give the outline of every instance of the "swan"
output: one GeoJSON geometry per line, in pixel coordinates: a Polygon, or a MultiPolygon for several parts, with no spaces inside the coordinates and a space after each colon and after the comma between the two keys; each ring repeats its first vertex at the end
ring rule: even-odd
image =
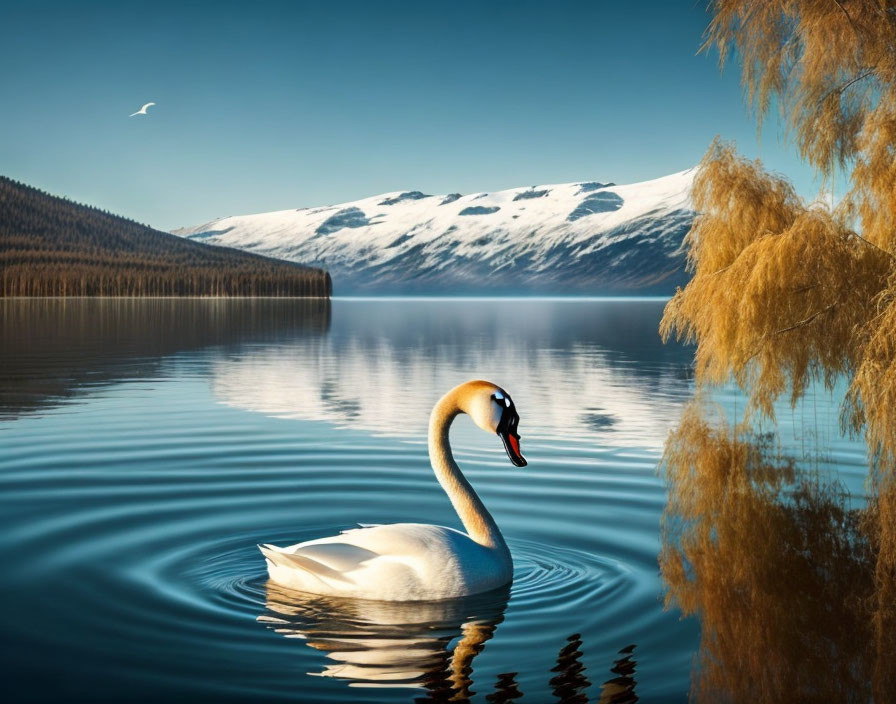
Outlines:
{"type": "Polygon", "coordinates": [[[480,429],[498,434],[512,463],[519,468],[528,464],[521,454],[517,430],[519,417],[509,394],[500,387],[487,381],[475,380],[456,386],[437,402],[430,416],[428,439],[430,460],[437,479],[448,496],[466,531],[428,524],[408,523],[364,526],[344,531],[338,535],[308,541],[285,547],[263,544],[258,546],[265,558],[271,581],[295,590],[317,594],[384,601],[423,601],[455,598],[486,592],[509,584],[512,578],[512,559],[505,541],[496,523],[455,462],[449,446],[449,429],[456,415],[467,412],[480,429]]]}

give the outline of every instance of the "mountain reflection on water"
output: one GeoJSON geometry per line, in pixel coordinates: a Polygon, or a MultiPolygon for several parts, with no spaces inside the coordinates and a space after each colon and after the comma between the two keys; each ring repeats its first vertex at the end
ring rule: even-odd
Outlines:
{"type": "Polygon", "coordinates": [[[438,396],[418,392],[424,389],[446,390],[471,378],[486,378],[506,387],[523,413],[522,433],[529,437],[565,437],[623,445],[635,443],[660,448],[681,404],[682,392],[688,388],[688,367],[679,349],[662,346],[652,314],[643,315],[644,302],[606,301],[597,307],[588,301],[562,303],[536,300],[512,300],[466,305],[450,301],[401,302],[401,317],[381,302],[359,303],[345,310],[331,333],[303,346],[264,346],[214,363],[213,392],[227,405],[285,418],[323,421],[388,436],[425,436],[430,409],[438,396]],[[678,377],[669,374],[670,361],[681,359],[678,377]]]}

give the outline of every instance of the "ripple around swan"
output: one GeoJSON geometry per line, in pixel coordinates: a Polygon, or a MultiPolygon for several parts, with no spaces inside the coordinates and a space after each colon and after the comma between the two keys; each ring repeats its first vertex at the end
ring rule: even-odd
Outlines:
{"type": "MultiPolygon", "coordinates": [[[[298,535],[290,528],[235,530],[242,509],[257,518],[265,499],[240,492],[242,505],[234,505],[220,494],[184,499],[174,506],[166,492],[150,500],[105,476],[81,496],[95,501],[115,488],[122,503],[97,509],[88,503],[78,510],[32,522],[19,536],[25,546],[43,556],[13,571],[21,582],[47,584],[60,569],[68,572],[64,594],[49,586],[43,600],[43,616],[65,626],[50,634],[18,633],[26,644],[36,636],[44,652],[67,652],[80,647],[85,633],[91,633],[92,661],[116,662],[115,669],[95,673],[108,679],[113,692],[116,679],[142,683],[156,693],[204,684],[192,696],[281,698],[295,687],[302,674],[319,675],[301,686],[315,697],[341,701],[333,685],[360,687],[366,691],[350,701],[375,701],[378,688],[411,687],[433,693],[433,683],[472,696],[475,680],[485,686],[526,662],[517,649],[531,640],[519,634],[533,628],[552,643],[548,653],[534,651],[540,667],[513,680],[513,686],[534,693],[547,686],[551,650],[559,650],[572,627],[588,630],[589,617],[577,616],[569,626],[545,627],[552,619],[582,608],[612,624],[614,614],[637,600],[637,568],[593,552],[511,537],[508,541],[515,560],[514,582],[509,592],[425,605],[365,607],[285,592],[269,584],[255,544],[264,540],[284,543],[309,537],[316,528],[306,528],[298,535]],[[279,670],[242,671],[242,690],[234,692],[232,681],[219,691],[211,672],[222,658],[233,666],[249,652],[258,659],[281,663],[279,670]],[[191,667],[158,669],[179,653],[191,667]],[[490,640],[482,665],[473,660],[490,640]],[[463,666],[453,661],[452,653],[467,660],[463,666]],[[85,562],[105,569],[80,569],[85,562]],[[171,632],[179,634],[175,645],[169,642],[171,632]],[[214,659],[200,654],[216,652],[214,659]]],[[[626,635],[624,627],[613,639],[617,649],[626,635]]]]}
{"type": "MultiPolygon", "coordinates": [[[[269,584],[251,534],[232,534],[223,539],[180,534],[173,542],[188,545],[151,552],[151,544],[132,543],[127,548],[143,556],[124,565],[115,577],[91,575],[72,581],[67,592],[45,606],[45,614],[65,624],[52,643],[41,642],[48,651],[77,649],[85,632],[92,632],[94,654],[117,663],[112,680],[126,675],[130,682],[143,681],[178,689],[186,684],[174,670],[163,676],[146,664],[160,663],[159,648],[165,648],[171,631],[178,632],[176,649],[191,660],[190,681],[214,667],[221,656],[237,659],[246,653],[283,662],[281,644],[264,636],[269,633],[300,641],[303,652],[291,651],[291,665],[251,683],[250,689],[274,700],[297,685],[296,669],[321,677],[320,697],[334,697],[328,686],[333,682],[354,687],[426,687],[452,669],[467,673],[448,682],[449,689],[473,693],[473,678],[487,683],[521,662],[512,653],[481,669],[472,661],[486,641],[496,638],[493,652],[500,655],[502,622],[511,617],[516,630],[538,627],[543,633],[545,619],[579,606],[612,611],[631,596],[634,576],[626,566],[582,551],[561,549],[531,541],[510,540],[516,566],[512,589],[459,600],[417,604],[371,604],[301,595],[269,584]],[[125,645],[142,666],[119,655],[125,645]],[[451,662],[452,651],[467,659],[463,666],[451,662]],[[201,652],[217,652],[214,659],[202,658],[201,652]],[[109,596],[126,593],[132,598],[117,600],[109,596]]],[[[214,678],[208,678],[198,695],[215,693],[214,678]]],[[[524,675],[517,684],[532,692],[540,682],[529,682],[524,675]]],[[[552,649],[559,650],[565,636],[557,632],[552,649]]],[[[234,696],[231,682],[220,696],[234,696]]],[[[545,658],[540,669],[546,674],[550,664],[545,658]]]]}
{"type": "MultiPolygon", "coordinates": [[[[377,603],[300,594],[267,582],[253,549],[230,541],[218,544],[216,552],[201,559],[184,553],[165,565],[163,572],[182,575],[189,582],[182,587],[207,596],[207,606],[254,616],[260,625],[288,639],[300,639],[316,657],[307,673],[342,682],[356,688],[409,687],[423,688],[443,677],[454,696],[459,690],[469,696],[473,690],[473,659],[510,614],[517,629],[543,623],[547,615],[581,607],[611,611],[633,598],[635,574],[623,564],[579,550],[559,549],[533,541],[510,540],[510,546],[515,558],[514,580],[511,588],[443,602],[377,603]]],[[[511,667],[513,660],[505,660],[504,668],[511,667]]]]}
{"type": "MultiPolygon", "coordinates": [[[[630,586],[635,577],[632,570],[622,563],[579,550],[558,548],[531,541],[511,539],[509,543],[514,559],[514,576],[510,596],[515,609],[520,612],[530,611],[541,613],[554,608],[569,608],[579,602],[600,608],[600,600],[620,597],[625,598],[626,584],[630,586]]],[[[225,541],[194,545],[191,550],[171,551],[155,562],[144,565],[140,577],[158,586],[172,583],[173,575],[179,575],[184,581],[179,592],[172,593],[173,598],[181,598],[188,594],[191,586],[195,593],[208,595],[208,606],[219,606],[237,611],[246,611],[263,604],[267,575],[250,536],[231,536],[225,541]]],[[[289,542],[289,536],[282,536],[281,542],[289,542]]]]}
{"type": "Polygon", "coordinates": [[[315,321],[278,303],[238,309],[235,319],[218,305],[210,322],[197,310],[184,318],[178,305],[154,303],[147,323],[133,306],[114,307],[97,328],[82,310],[68,328],[59,321],[79,306],[15,313],[3,325],[31,325],[42,345],[39,363],[0,341],[0,381],[11,381],[12,396],[0,398],[0,507],[5,519],[0,542],[0,595],[10,607],[2,617],[11,698],[22,701],[244,701],[397,702],[417,699],[491,701],[575,701],[592,680],[591,699],[602,682],[623,678],[633,688],[634,653],[618,651],[637,643],[638,696],[684,701],[696,628],[661,609],[656,559],[664,491],[654,471],[663,434],[690,388],[678,375],[683,354],[658,348],[654,330],[661,306],[582,304],[530,304],[508,316],[506,302],[457,308],[440,304],[402,304],[405,317],[393,321],[394,304],[334,304],[333,320],[315,321]],[[524,448],[531,465],[522,473],[508,466],[499,443],[460,421],[451,434],[459,461],[500,524],[515,560],[512,588],[465,600],[401,606],[348,603],[286,593],[268,584],[257,542],[292,543],[349,528],[355,522],[423,521],[456,526],[456,518],[428,468],[426,445],[418,438],[433,398],[459,376],[504,374],[507,359],[528,370],[518,380],[524,448]],[[495,362],[493,349],[509,351],[495,362]]]}

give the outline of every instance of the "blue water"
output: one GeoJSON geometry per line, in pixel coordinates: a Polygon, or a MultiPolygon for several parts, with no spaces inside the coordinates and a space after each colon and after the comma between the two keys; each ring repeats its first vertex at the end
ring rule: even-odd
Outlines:
{"type": "MultiPolygon", "coordinates": [[[[0,301],[0,508],[4,520],[0,539],[4,688],[11,701],[214,701],[373,702],[460,701],[585,702],[619,690],[629,697],[606,701],[686,701],[699,634],[698,623],[662,606],[663,587],[657,564],[665,489],[657,467],[665,438],[693,391],[689,348],[662,344],[656,333],[662,301],[522,300],[438,301],[130,300],[0,301]],[[460,525],[429,469],[425,438],[429,410],[444,391],[472,377],[495,381],[514,395],[528,468],[512,468],[499,442],[461,417],[451,432],[456,458],[500,525],[514,555],[515,575],[511,589],[462,601],[412,605],[339,602],[287,592],[268,584],[257,542],[288,543],[336,533],[355,524],[410,521],[460,525]]],[[[794,449],[821,438],[829,454],[811,461],[835,465],[852,492],[861,493],[865,462],[861,446],[838,435],[835,401],[819,392],[799,414],[783,413],[784,437],[794,449]]],[[[730,388],[719,397],[732,409],[740,397],[730,388]]]]}

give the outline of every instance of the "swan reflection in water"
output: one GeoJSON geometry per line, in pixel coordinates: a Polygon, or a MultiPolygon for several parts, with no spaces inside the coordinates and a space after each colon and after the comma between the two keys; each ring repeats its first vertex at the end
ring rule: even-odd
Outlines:
{"type": "MultiPolygon", "coordinates": [[[[468,702],[476,693],[473,689],[473,661],[493,636],[503,620],[510,594],[509,587],[474,596],[433,602],[386,602],[340,598],[296,592],[268,580],[266,587],[266,609],[256,620],[284,637],[301,639],[305,645],[323,653],[327,661],[321,670],[307,674],[341,680],[351,687],[413,688],[424,691],[418,702],[468,702]]],[[[580,634],[574,634],[560,650],[554,667],[544,674],[556,704],[577,704],[589,701],[587,691],[591,684],[585,675],[580,634]]],[[[597,701],[603,704],[634,704],[637,700],[633,646],[621,649],[610,670],[614,676],[602,684],[597,701]]],[[[516,671],[498,674],[484,700],[493,704],[530,701],[518,685],[516,671]]],[[[480,689],[488,689],[489,683],[479,682],[480,689]]]]}
{"type": "Polygon", "coordinates": [[[323,652],[329,661],[321,671],[307,674],[339,679],[354,687],[409,687],[451,691],[461,699],[471,696],[472,661],[502,622],[509,597],[509,588],[463,598],[430,602],[388,602],[350,599],[309,594],[288,590],[269,580],[266,586],[266,610],[257,620],[285,637],[303,639],[307,646],[323,652]]]}

